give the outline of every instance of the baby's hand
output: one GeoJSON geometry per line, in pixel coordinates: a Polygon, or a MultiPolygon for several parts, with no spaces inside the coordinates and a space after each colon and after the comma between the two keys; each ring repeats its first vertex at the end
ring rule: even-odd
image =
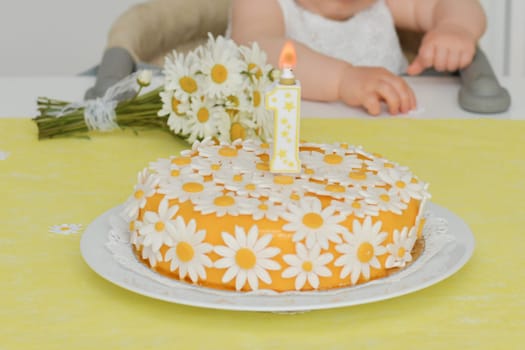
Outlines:
{"type": "Polygon", "coordinates": [[[448,71],[452,72],[465,67],[471,63],[476,50],[476,41],[473,35],[460,26],[452,24],[443,24],[426,33],[419,49],[418,55],[408,68],[407,73],[411,75],[415,75],[419,74],[426,69],[432,67],[441,72],[448,71]]]}
{"type": "Polygon", "coordinates": [[[416,101],[414,93],[405,80],[383,68],[369,67],[360,67],[348,66],[343,75],[339,88],[339,94],[342,101],[351,106],[362,106],[370,115],[377,115],[381,113],[381,102],[385,102],[391,114],[405,113],[416,108],[416,101]]]}

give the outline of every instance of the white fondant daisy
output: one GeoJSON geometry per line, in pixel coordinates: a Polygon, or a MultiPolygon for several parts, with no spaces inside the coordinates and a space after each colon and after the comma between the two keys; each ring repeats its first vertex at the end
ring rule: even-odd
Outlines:
{"type": "Polygon", "coordinates": [[[76,234],[77,233],[82,229],[82,225],[80,224],[56,224],[58,225],[53,225],[49,227],[49,232],[52,233],[64,235],[76,234]]]}
{"type": "Polygon", "coordinates": [[[397,169],[398,171],[405,172],[409,170],[408,167],[402,166],[398,164],[381,157],[373,157],[372,159],[368,159],[364,161],[365,164],[369,170],[371,170],[375,171],[379,173],[392,169],[397,169]]]}
{"type": "Polygon", "coordinates": [[[150,163],[149,168],[154,171],[157,175],[159,179],[159,184],[163,184],[168,183],[172,181],[176,178],[183,175],[188,175],[193,173],[192,167],[188,166],[185,164],[177,164],[182,158],[190,160],[192,159],[189,157],[172,157],[168,158],[163,158],[156,161],[150,163]]]}
{"type": "Polygon", "coordinates": [[[409,202],[411,198],[422,199],[424,195],[424,184],[416,179],[411,172],[402,172],[395,169],[389,169],[379,172],[378,174],[384,181],[391,185],[393,190],[398,193],[398,194],[404,202],[409,202]]]}
{"type": "Polygon", "coordinates": [[[269,200],[265,200],[254,198],[249,198],[240,205],[240,213],[246,215],[251,215],[254,220],[259,220],[265,218],[271,221],[277,221],[279,218],[281,212],[287,208],[281,204],[277,204],[269,200]]]}
{"type": "Polygon", "coordinates": [[[371,172],[363,171],[359,169],[346,172],[342,172],[332,175],[331,181],[346,185],[355,187],[359,189],[362,188],[369,188],[383,186],[386,184],[379,177],[371,172]]]}
{"type": "Polygon", "coordinates": [[[199,279],[206,279],[206,274],[205,267],[211,267],[213,264],[207,253],[211,252],[213,248],[210,244],[203,242],[207,232],[203,230],[196,231],[196,223],[193,219],[186,225],[183,218],[178,216],[175,221],[175,229],[172,235],[173,243],[173,247],[168,250],[165,255],[165,261],[171,261],[170,270],[175,272],[178,268],[179,277],[183,279],[188,275],[192,282],[196,283],[199,279]]]}
{"type": "Polygon", "coordinates": [[[337,212],[347,216],[349,215],[353,215],[358,218],[363,218],[366,216],[370,216],[374,217],[379,215],[379,208],[376,204],[368,203],[363,200],[359,198],[354,200],[350,199],[342,201],[332,200],[331,205],[335,207],[337,212]]]}
{"type": "Polygon", "coordinates": [[[386,248],[381,244],[387,237],[387,232],[381,232],[381,220],[372,225],[371,217],[367,217],[362,224],[356,219],[353,223],[352,232],[343,234],[344,243],[336,246],[336,250],[342,254],[335,262],[335,266],[342,266],[343,268],[339,278],[345,278],[350,275],[351,284],[355,284],[362,275],[366,281],[370,278],[370,267],[379,269],[381,266],[377,257],[386,253],[386,248]]]}
{"type": "Polygon", "coordinates": [[[259,45],[255,42],[250,46],[241,46],[239,49],[241,55],[243,59],[243,70],[249,73],[252,83],[266,78],[268,73],[273,67],[267,63],[267,55],[265,51],[261,49],[259,45]]]}
{"type": "Polygon", "coordinates": [[[248,152],[233,145],[222,143],[222,144],[201,149],[199,154],[214,161],[219,161],[222,165],[222,167],[227,167],[242,171],[253,171],[255,168],[255,164],[259,158],[252,152],[248,152]]]}
{"type": "Polygon", "coordinates": [[[164,198],[160,203],[157,212],[153,211],[145,211],[143,222],[140,229],[140,234],[144,236],[143,245],[146,246],[151,246],[154,251],[159,250],[162,245],[172,246],[173,244],[172,236],[175,230],[175,221],[173,217],[177,212],[180,207],[176,206],[169,207],[169,202],[167,198],[164,198]]]}
{"type": "Polygon", "coordinates": [[[290,254],[283,256],[283,260],[290,266],[282,272],[282,278],[291,278],[295,277],[295,290],[301,290],[307,281],[313,289],[317,289],[319,286],[319,277],[329,277],[333,274],[325,265],[332,261],[333,255],[329,253],[321,254],[321,249],[319,245],[314,245],[311,249],[307,249],[302,243],[296,243],[296,255],[290,254]]]}
{"type": "Polygon", "coordinates": [[[362,166],[362,161],[355,155],[345,155],[344,151],[340,150],[336,152],[327,154],[315,151],[311,152],[304,152],[301,160],[305,167],[312,169],[315,169],[316,174],[320,176],[331,176],[334,174],[346,174],[354,169],[360,169],[362,166]]]}
{"type": "Polygon", "coordinates": [[[283,226],[283,230],[290,232],[294,232],[293,241],[298,242],[305,239],[307,248],[312,248],[317,242],[323,250],[328,248],[329,242],[340,243],[341,239],[340,234],[347,232],[347,229],[338,223],[345,221],[345,215],[335,214],[335,208],[329,206],[322,210],[321,201],[315,197],[305,197],[295,204],[288,205],[288,211],[282,212],[281,217],[289,222],[283,226]]]}
{"type": "Polygon", "coordinates": [[[385,263],[385,267],[389,268],[396,267],[404,267],[407,263],[412,261],[412,256],[411,252],[414,246],[417,237],[415,227],[409,230],[406,226],[401,231],[397,230],[394,230],[393,238],[393,242],[387,245],[386,249],[389,254],[385,263]]]}
{"type": "Polygon", "coordinates": [[[364,197],[366,202],[368,203],[377,205],[380,210],[385,211],[390,211],[398,215],[402,214],[402,211],[408,207],[407,203],[403,202],[401,198],[397,192],[393,189],[388,190],[384,188],[371,188],[361,192],[364,197]]]}
{"type": "Polygon", "coordinates": [[[248,197],[242,196],[232,192],[220,193],[213,192],[204,196],[201,196],[192,200],[194,204],[194,209],[205,215],[214,213],[216,216],[221,217],[227,214],[232,216],[236,216],[240,214],[240,209],[243,205],[242,203],[248,199],[248,197]]]}
{"type": "Polygon", "coordinates": [[[259,176],[254,178],[254,182],[262,188],[264,189],[268,189],[268,195],[271,201],[272,201],[284,204],[299,200],[305,196],[307,180],[303,178],[297,178],[292,175],[280,174],[276,174],[268,172],[264,172],[259,176]]]}
{"type": "Polygon", "coordinates": [[[158,250],[153,249],[151,246],[142,246],[141,255],[142,258],[148,261],[151,267],[154,267],[158,264],[156,263],[163,260],[161,252],[158,250]]]}
{"type": "Polygon", "coordinates": [[[180,204],[188,200],[195,201],[198,197],[213,195],[223,192],[223,187],[217,185],[211,181],[205,181],[202,176],[195,174],[179,176],[177,179],[165,184],[161,184],[157,192],[165,195],[167,199],[177,199],[180,204]]]}
{"type": "Polygon", "coordinates": [[[235,236],[225,232],[221,233],[226,246],[216,246],[214,250],[221,258],[215,262],[214,267],[221,269],[227,269],[223,275],[222,282],[227,283],[235,278],[235,286],[236,290],[241,290],[248,281],[249,288],[256,291],[259,287],[259,280],[270,285],[271,277],[267,270],[278,270],[281,268],[279,263],[271,259],[281,252],[279,248],[268,246],[273,236],[268,233],[258,239],[258,229],[257,225],[253,225],[247,233],[242,227],[235,226],[235,236]]]}
{"type": "Polygon", "coordinates": [[[134,192],[129,198],[125,204],[125,212],[128,217],[133,219],[137,217],[139,210],[145,206],[148,198],[154,194],[158,183],[158,178],[152,174],[146,169],[145,169],[138,174],[137,184],[135,185],[134,192]]]}
{"type": "Polygon", "coordinates": [[[221,169],[222,167],[220,160],[211,158],[207,158],[197,157],[191,164],[192,169],[202,176],[208,176],[221,169]]]}
{"type": "Polygon", "coordinates": [[[314,193],[318,195],[327,196],[338,199],[353,200],[362,196],[360,195],[360,191],[355,188],[335,183],[327,183],[307,182],[305,185],[306,191],[314,193]]]}

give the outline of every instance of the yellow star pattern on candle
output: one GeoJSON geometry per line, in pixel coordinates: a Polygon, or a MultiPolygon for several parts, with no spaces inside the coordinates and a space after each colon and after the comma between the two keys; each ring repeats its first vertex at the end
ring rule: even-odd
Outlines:
{"type": "Polygon", "coordinates": [[[290,112],[295,109],[295,104],[293,102],[289,101],[287,102],[285,102],[285,106],[284,108],[289,112],[290,112]]]}
{"type": "Polygon", "coordinates": [[[280,134],[284,137],[288,137],[289,136],[289,132],[285,130],[286,131],[284,131],[280,134]]]}
{"type": "Polygon", "coordinates": [[[278,154],[281,159],[285,159],[287,155],[287,151],[283,149],[282,148],[279,152],[279,154],[278,154]]]}

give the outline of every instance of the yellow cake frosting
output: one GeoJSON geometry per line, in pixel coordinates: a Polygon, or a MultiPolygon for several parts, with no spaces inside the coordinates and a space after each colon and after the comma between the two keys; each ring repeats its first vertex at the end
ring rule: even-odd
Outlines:
{"type": "Polygon", "coordinates": [[[406,266],[415,259],[415,244],[421,240],[422,215],[424,204],[429,196],[426,184],[413,175],[408,168],[347,144],[324,144],[302,143],[300,147],[301,172],[297,174],[279,174],[268,171],[272,145],[253,140],[237,141],[232,144],[218,144],[210,140],[194,143],[191,150],[184,151],[178,156],[158,160],[139,173],[137,185],[125,206],[125,213],[130,219],[131,244],[138,258],[157,272],[175,279],[217,289],[244,291],[269,290],[281,292],[292,291],[325,290],[355,285],[383,277],[406,266]]]}

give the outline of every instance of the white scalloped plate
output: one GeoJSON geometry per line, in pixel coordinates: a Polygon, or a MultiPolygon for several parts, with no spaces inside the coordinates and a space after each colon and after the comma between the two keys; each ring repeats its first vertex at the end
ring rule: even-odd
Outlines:
{"type": "MultiPolygon", "coordinates": [[[[170,302],[199,307],[218,309],[249,311],[288,312],[343,307],[373,302],[393,298],[423,289],[439,282],[456,273],[471,258],[475,245],[474,236],[464,221],[448,210],[433,203],[428,203],[427,209],[433,216],[443,218],[448,221],[448,234],[454,236],[454,240],[450,242],[413,273],[388,283],[370,283],[354,287],[343,288],[337,291],[275,294],[271,295],[219,291],[203,287],[192,286],[179,282],[164,284],[127,268],[118,263],[112,254],[105,246],[110,228],[109,218],[119,212],[119,207],[112,208],[94,220],[86,229],[82,237],[80,246],[82,255],[87,264],[98,274],[109,281],[121,287],[142,295],[170,302]]],[[[152,277],[159,277],[151,271],[152,277]]],[[[137,259],[136,264],[142,264],[137,259]]]]}

